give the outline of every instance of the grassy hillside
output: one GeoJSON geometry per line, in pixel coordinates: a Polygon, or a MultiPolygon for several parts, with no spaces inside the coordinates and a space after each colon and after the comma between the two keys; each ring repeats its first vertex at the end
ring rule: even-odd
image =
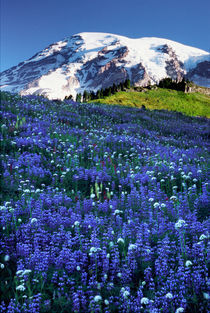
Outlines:
{"type": "Polygon", "coordinates": [[[183,92],[173,90],[163,89],[158,89],[156,90],[149,90],[145,92],[119,92],[114,95],[107,97],[104,99],[95,100],[95,102],[110,104],[119,104],[127,106],[140,107],[144,104],[147,109],[162,109],[176,111],[181,112],[187,115],[194,116],[201,116],[210,117],[210,96],[205,95],[200,93],[191,93],[187,94],[183,92]]]}

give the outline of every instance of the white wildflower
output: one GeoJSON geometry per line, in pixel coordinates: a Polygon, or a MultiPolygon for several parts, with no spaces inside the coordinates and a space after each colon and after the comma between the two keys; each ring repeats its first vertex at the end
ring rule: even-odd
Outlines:
{"type": "Polygon", "coordinates": [[[161,205],[157,202],[154,203],[154,208],[157,208],[161,205]]]}
{"type": "Polygon", "coordinates": [[[203,240],[207,238],[207,236],[203,234],[202,234],[199,239],[199,240],[203,240]]]}
{"type": "Polygon", "coordinates": [[[80,269],[80,266],[77,266],[76,269],[78,271],[80,271],[81,267],[80,269]]]}
{"type": "Polygon", "coordinates": [[[118,238],[117,243],[121,243],[124,244],[124,239],[122,238],[118,238]]]}
{"type": "Polygon", "coordinates": [[[37,222],[37,218],[32,218],[31,220],[31,224],[33,224],[37,222]]]}
{"type": "Polygon", "coordinates": [[[105,305],[109,305],[109,302],[106,298],[104,301],[105,305]]]}
{"type": "Polygon", "coordinates": [[[173,297],[173,296],[170,292],[166,294],[165,297],[169,299],[172,299],[173,297]]]}
{"type": "Polygon", "coordinates": [[[145,297],[144,296],[141,300],[141,304],[149,304],[149,299],[145,297]]]}
{"type": "Polygon", "coordinates": [[[123,293],[123,297],[126,298],[130,295],[129,291],[125,290],[123,293]]]}
{"type": "Polygon", "coordinates": [[[16,287],[16,290],[23,291],[27,288],[24,287],[24,285],[20,285],[16,287]]]}
{"type": "Polygon", "coordinates": [[[114,215],[120,214],[124,212],[122,211],[117,209],[114,211],[114,215]]]}
{"type": "Polygon", "coordinates": [[[30,272],[32,271],[27,269],[23,271],[25,272],[22,273],[22,276],[32,273],[30,272]]]}
{"type": "Polygon", "coordinates": [[[101,301],[102,299],[103,298],[99,295],[97,295],[94,297],[94,301],[97,302],[101,301]]]}
{"type": "Polygon", "coordinates": [[[30,193],[30,190],[28,189],[23,190],[24,193],[30,193]]]}
{"type": "Polygon", "coordinates": [[[10,260],[10,256],[9,255],[5,255],[4,260],[6,262],[8,262],[10,260]]]}
{"type": "Polygon", "coordinates": [[[97,252],[97,248],[95,247],[91,247],[90,250],[91,255],[92,253],[96,253],[97,252]]]}
{"type": "Polygon", "coordinates": [[[75,227],[77,227],[81,224],[80,223],[79,221],[75,221],[74,224],[75,227]]]}
{"type": "Polygon", "coordinates": [[[180,307],[177,309],[176,309],[175,313],[180,313],[184,312],[184,308],[180,307]]]}
{"type": "Polygon", "coordinates": [[[128,249],[129,250],[135,250],[137,247],[137,245],[135,244],[129,244],[128,249]]]}
{"type": "Polygon", "coordinates": [[[5,268],[5,265],[2,263],[0,263],[0,268],[3,269],[5,268]]]}
{"type": "Polygon", "coordinates": [[[207,300],[209,300],[210,298],[209,294],[204,292],[203,293],[203,297],[207,300]]]}
{"type": "Polygon", "coordinates": [[[181,219],[180,218],[176,224],[175,222],[175,229],[178,230],[183,227],[187,225],[185,221],[181,219]]]}
{"type": "Polygon", "coordinates": [[[185,264],[186,267],[190,267],[192,264],[193,263],[189,260],[187,260],[185,264]]]}

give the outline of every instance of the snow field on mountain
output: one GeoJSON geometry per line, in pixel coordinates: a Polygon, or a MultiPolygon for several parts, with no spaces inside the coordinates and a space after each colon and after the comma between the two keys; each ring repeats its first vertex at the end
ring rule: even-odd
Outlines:
{"type": "MultiPolygon", "coordinates": [[[[209,61],[209,53],[200,49],[188,46],[166,39],[151,37],[147,37],[134,39],[112,34],[104,33],[80,33],[53,44],[44,49],[32,58],[23,62],[17,66],[1,73],[1,90],[7,90],[15,92],[20,92],[24,95],[33,94],[42,94],[47,96],[51,99],[58,98],[63,99],[71,94],[75,98],[78,92],[82,93],[86,90],[97,90],[101,88],[101,84],[97,84],[97,79],[101,69],[107,71],[107,77],[113,69],[112,79],[110,86],[115,82],[115,72],[117,78],[121,70],[125,70],[130,79],[132,76],[132,71],[137,66],[142,67],[151,83],[155,83],[169,75],[167,71],[168,63],[171,67],[169,72],[180,71],[186,74],[192,69],[196,67],[200,62],[209,61]],[[162,51],[163,47],[172,49],[170,53],[162,51]],[[179,69],[172,68],[175,60],[179,69]],[[120,55],[120,48],[125,50],[123,56],[120,55]],[[105,69],[103,67],[111,64],[113,65],[109,71],[109,66],[105,69]],[[94,66],[87,66],[92,62],[94,66]],[[88,78],[92,73],[92,79],[88,78]]],[[[209,77],[203,77],[201,72],[201,75],[194,74],[193,79],[198,83],[202,83],[207,87],[209,83],[209,77]]],[[[142,85],[140,76],[137,81],[137,84],[142,85]]],[[[142,81],[144,81],[143,73],[142,71],[142,81]]],[[[140,71],[134,75],[140,74],[140,71]]],[[[131,79],[135,80],[135,76],[131,79]]]]}

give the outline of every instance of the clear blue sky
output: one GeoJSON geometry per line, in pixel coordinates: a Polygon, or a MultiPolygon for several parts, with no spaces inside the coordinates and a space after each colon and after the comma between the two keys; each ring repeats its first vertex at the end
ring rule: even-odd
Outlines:
{"type": "Polygon", "coordinates": [[[1,0],[1,71],[2,71],[27,59],[50,44],[57,41],[61,40],[65,37],[81,32],[106,32],[118,34],[134,38],[146,37],[149,36],[166,38],[206,50],[210,49],[210,0],[106,0],[97,0],[1,0]]]}

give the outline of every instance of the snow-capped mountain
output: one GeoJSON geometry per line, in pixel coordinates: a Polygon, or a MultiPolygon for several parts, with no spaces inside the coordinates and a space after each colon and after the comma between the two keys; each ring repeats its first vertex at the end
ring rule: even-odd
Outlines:
{"type": "Polygon", "coordinates": [[[199,85],[210,87],[210,54],[206,51],[181,44],[170,40],[151,37],[146,38],[134,39],[112,34],[104,33],[79,33],[49,46],[29,59],[1,73],[1,90],[5,90],[13,92],[18,92],[23,95],[34,94],[41,94],[53,99],[62,99],[66,96],[73,95],[74,98],[77,93],[83,93],[84,90],[93,91],[111,86],[113,83],[118,84],[129,78],[134,86],[143,86],[156,83],[161,79],[166,77],[170,77],[174,79],[181,79],[185,77],[193,81],[199,85]]]}

